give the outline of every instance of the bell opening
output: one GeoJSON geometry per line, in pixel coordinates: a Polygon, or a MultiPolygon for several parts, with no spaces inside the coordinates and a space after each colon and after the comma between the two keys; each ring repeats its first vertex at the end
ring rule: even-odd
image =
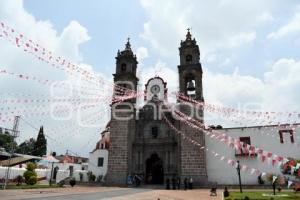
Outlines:
{"type": "Polygon", "coordinates": [[[195,81],[196,80],[190,80],[187,82],[187,86],[186,91],[187,89],[187,94],[188,96],[195,95],[196,94],[195,81]]]}

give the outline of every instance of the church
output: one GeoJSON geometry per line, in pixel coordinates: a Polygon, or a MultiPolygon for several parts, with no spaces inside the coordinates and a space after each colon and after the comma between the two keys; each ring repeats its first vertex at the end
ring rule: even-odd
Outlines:
{"type": "MultiPolygon", "coordinates": [[[[280,174],[280,167],[261,161],[260,155],[240,152],[221,143],[201,129],[197,130],[188,124],[180,120],[173,115],[168,102],[168,86],[166,81],[158,76],[149,79],[145,85],[144,92],[140,93],[136,90],[139,83],[137,76],[138,61],[131,48],[130,42],[128,40],[123,51],[118,51],[116,58],[116,70],[114,76],[115,89],[111,106],[111,119],[102,135],[102,139],[98,142],[94,151],[90,153],[90,160],[95,174],[105,175],[105,182],[112,184],[128,184],[128,178],[137,175],[142,178],[143,184],[164,184],[166,179],[179,178],[183,180],[192,178],[195,185],[204,186],[212,183],[225,184],[238,184],[237,172],[234,164],[238,159],[243,168],[242,179],[245,184],[255,185],[260,172],[271,172],[280,174]],[[141,96],[145,102],[142,107],[137,107],[136,102],[141,96]]],[[[292,129],[289,125],[269,125],[267,126],[222,128],[218,131],[229,136],[245,141],[248,145],[252,144],[265,149],[263,153],[272,152],[274,157],[280,155],[299,159],[300,153],[299,138],[290,139],[291,135],[300,130],[298,126],[292,129]],[[284,134],[279,141],[277,135],[284,132],[289,134],[284,134]]],[[[200,51],[196,41],[188,30],[185,39],[180,42],[179,52],[180,62],[178,66],[179,88],[178,94],[182,95],[198,102],[204,102],[202,82],[202,68],[200,60],[200,51]]],[[[178,100],[175,106],[177,110],[189,116],[193,113],[193,119],[204,125],[204,106],[194,107],[183,104],[178,100]]],[[[267,159],[276,159],[268,157],[267,159]]]]}

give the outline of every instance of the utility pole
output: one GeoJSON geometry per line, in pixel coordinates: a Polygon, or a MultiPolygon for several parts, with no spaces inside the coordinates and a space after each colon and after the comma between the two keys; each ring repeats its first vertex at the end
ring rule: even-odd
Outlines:
{"type": "Polygon", "coordinates": [[[19,135],[19,133],[18,129],[20,116],[15,116],[14,120],[13,129],[11,130],[12,134],[13,140],[11,144],[11,150],[8,162],[8,164],[5,175],[5,181],[3,189],[6,189],[9,179],[10,175],[10,169],[11,159],[15,151],[15,145],[14,147],[15,137],[16,139],[19,135]]]}
{"type": "Polygon", "coordinates": [[[240,193],[242,193],[242,186],[241,181],[240,168],[240,161],[237,161],[237,169],[236,167],[237,170],[239,181],[240,193]]]}

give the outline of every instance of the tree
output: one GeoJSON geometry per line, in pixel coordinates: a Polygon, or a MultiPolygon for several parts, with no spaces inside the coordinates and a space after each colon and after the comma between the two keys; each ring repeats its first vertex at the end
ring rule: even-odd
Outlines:
{"type": "Polygon", "coordinates": [[[0,147],[4,148],[6,152],[9,152],[13,149],[11,148],[15,148],[17,147],[17,143],[13,141],[15,140],[14,139],[12,135],[7,131],[2,132],[2,129],[0,129],[0,147]]]}
{"type": "Polygon", "coordinates": [[[46,155],[47,149],[47,141],[44,134],[43,130],[43,126],[41,126],[38,134],[37,139],[35,143],[34,148],[33,155],[37,156],[41,156],[46,155]]]}
{"type": "Polygon", "coordinates": [[[26,171],[25,171],[23,175],[25,180],[25,183],[29,185],[33,185],[37,183],[37,172],[36,174],[35,170],[37,166],[35,163],[29,162],[31,163],[27,163],[26,171]]]}
{"type": "Polygon", "coordinates": [[[30,155],[33,155],[34,151],[34,149],[36,141],[34,138],[30,138],[29,140],[26,140],[20,144],[17,148],[16,152],[18,153],[30,155]]]}

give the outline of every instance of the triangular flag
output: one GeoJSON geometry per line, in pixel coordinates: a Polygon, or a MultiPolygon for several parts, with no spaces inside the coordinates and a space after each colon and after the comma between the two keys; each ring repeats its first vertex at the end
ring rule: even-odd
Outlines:
{"type": "Polygon", "coordinates": [[[292,181],[288,181],[288,190],[293,183],[292,181]]]}
{"type": "Polygon", "coordinates": [[[273,180],[272,183],[273,183],[277,180],[277,176],[273,176],[273,180]]]}

